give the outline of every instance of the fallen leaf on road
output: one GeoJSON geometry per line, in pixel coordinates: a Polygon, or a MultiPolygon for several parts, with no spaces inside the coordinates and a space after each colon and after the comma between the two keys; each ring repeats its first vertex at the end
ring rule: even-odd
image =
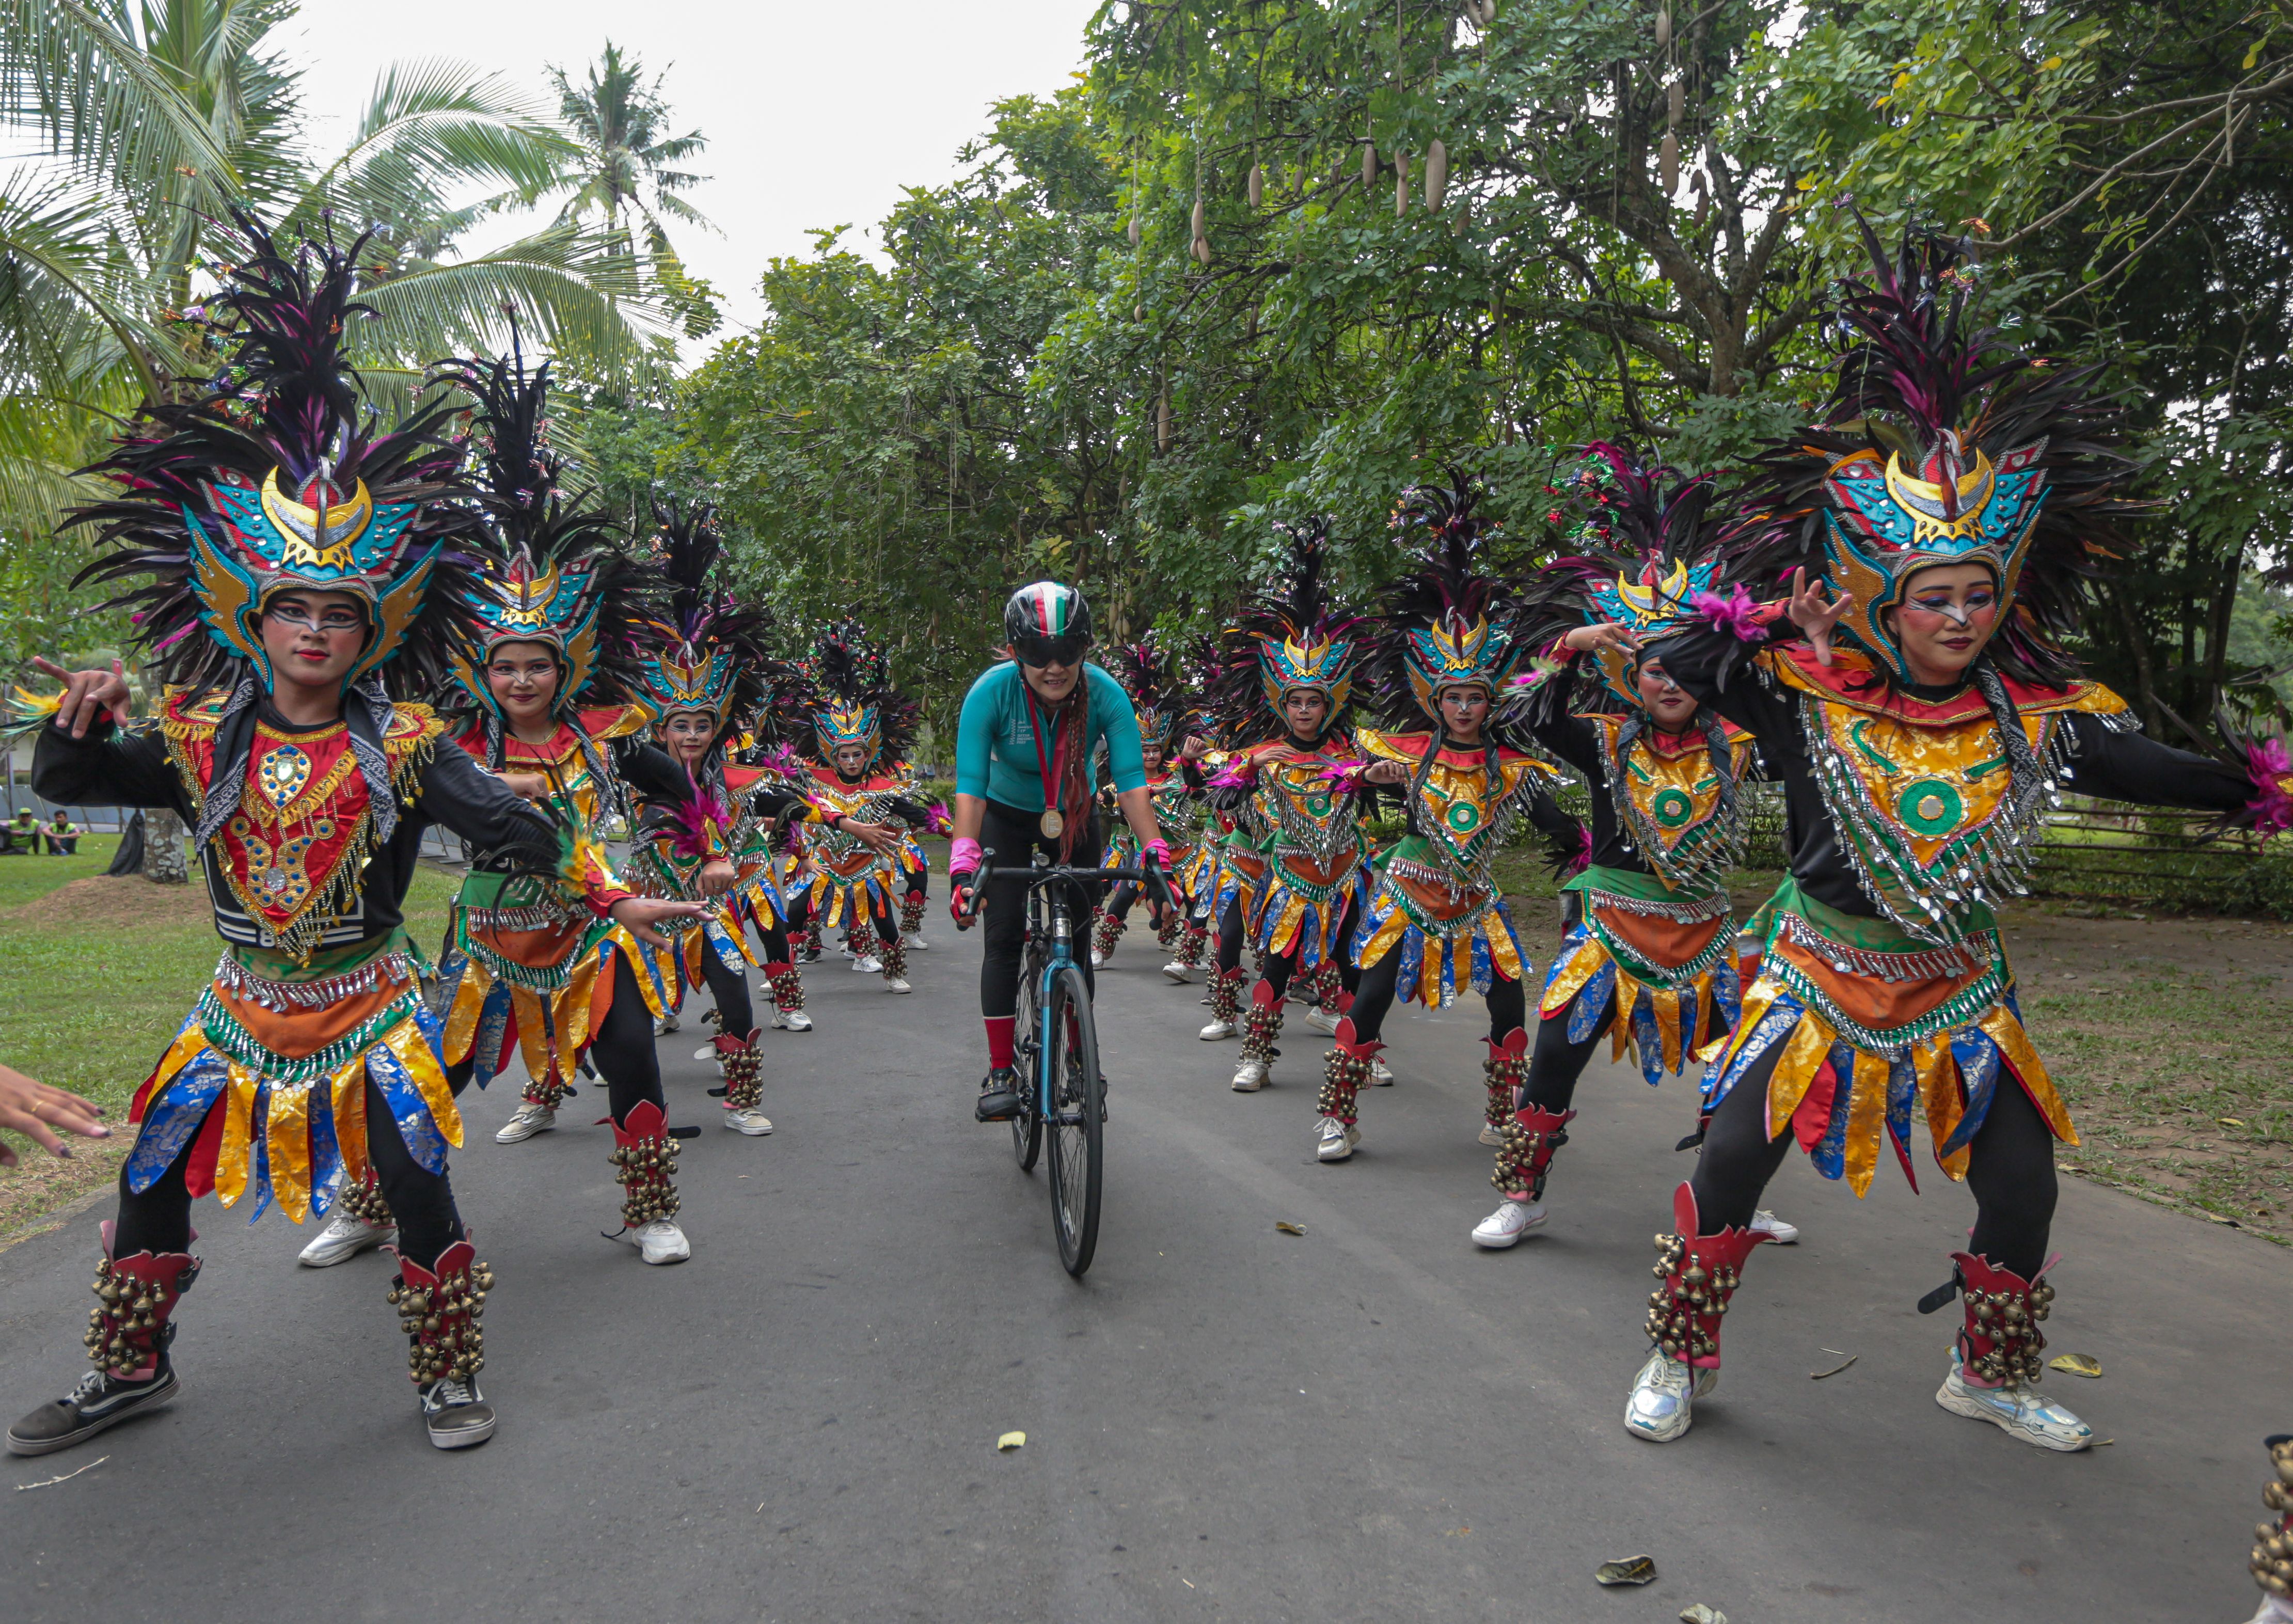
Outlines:
{"type": "Polygon", "coordinates": [[[1700,1603],[1692,1604],[1677,1616],[1681,1624],[1728,1624],[1727,1615],[1700,1603]]]}
{"type": "Polygon", "coordinates": [[[46,1480],[16,1486],[17,1491],[36,1490],[61,1483],[105,1463],[109,1458],[108,1454],[71,1472],[46,1480]]]}
{"type": "Polygon", "coordinates": [[[2090,1355],[2077,1353],[2065,1353],[2048,1361],[2049,1368],[2068,1374],[2097,1380],[2103,1375],[2100,1360],[2090,1355]]]}
{"type": "Polygon", "coordinates": [[[1829,1369],[1811,1373],[1811,1379],[1819,1380],[1841,1373],[1856,1362],[1860,1355],[1850,1355],[1844,1362],[1829,1369]]]}
{"type": "Polygon", "coordinates": [[[1024,1447],[1027,1441],[1026,1434],[1020,1430],[1003,1433],[997,1441],[996,1447],[999,1451],[1006,1452],[1024,1447]]]}
{"type": "Polygon", "coordinates": [[[1277,1231],[1294,1236],[1303,1236],[1307,1232],[1304,1226],[1285,1221],[1277,1221],[1275,1225],[1277,1231]]]}
{"type": "Polygon", "coordinates": [[[1651,1555],[1641,1555],[1602,1563],[1596,1571],[1594,1577],[1599,1584],[1608,1587],[1645,1585],[1657,1579],[1657,1570],[1651,1555]]]}

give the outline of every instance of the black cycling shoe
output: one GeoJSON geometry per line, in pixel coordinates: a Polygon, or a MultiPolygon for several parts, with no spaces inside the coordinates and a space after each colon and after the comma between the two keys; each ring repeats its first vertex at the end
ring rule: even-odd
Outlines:
{"type": "Polygon", "coordinates": [[[69,1396],[39,1408],[10,1427],[5,1436],[8,1453],[19,1456],[39,1456],[67,1449],[141,1411],[165,1404],[178,1393],[181,1384],[164,1354],[153,1376],[142,1382],[126,1382],[99,1371],[89,1371],[69,1396]]]}
{"type": "Polygon", "coordinates": [[[1018,1115],[1020,1108],[1019,1084],[1015,1068],[1007,1067],[994,1069],[984,1078],[976,1108],[976,1120],[984,1124],[1008,1121],[1018,1115]]]}

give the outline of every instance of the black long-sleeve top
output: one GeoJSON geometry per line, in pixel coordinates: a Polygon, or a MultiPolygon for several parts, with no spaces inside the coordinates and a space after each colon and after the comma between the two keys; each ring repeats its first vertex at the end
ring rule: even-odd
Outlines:
{"type": "MultiPolygon", "coordinates": [[[[1700,628],[1672,633],[1650,647],[1673,682],[1755,736],[1770,776],[1785,785],[1791,873],[1805,894],[1843,914],[1876,918],[1881,912],[1860,886],[1852,864],[1843,850],[1813,772],[1797,701],[1745,667],[1722,688],[1718,673],[1735,640],[1729,634],[1700,628]]],[[[2255,790],[2246,775],[2219,761],[2164,745],[2137,732],[2119,730],[2093,713],[2066,710],[2060,719],[2069,731],[2067,787],[2079,793],[2142,804],[2230,811],[2246,805],[2255,790]]],[[[1899,692],[1924,703],[1956,700],[1969,685],[1963,682],[1936,686],[1901,684],[1899,692]]]]}
{"type": "MultiPolygon", "coordinates": [[[[398,824],[388,840],[365,862],[357,899],[339,914],[320,945],[330,950],[388,936],[403,925],[403,900],[412,882],[424,831],[434,822],[459,835],[475,855],[521,866],[547,869],[556,861],[558,837],[548,821],[442,735],[420,771],[415,793],[401,800],[398,824]]],[[[158,732],[125,732],[106,718],[91,725],[85,738],[76,739],[53,725],[42,731],[36,744],[32,780],[36,793],[54,804],[112,805],[174,811],[190,823],[196,816],[193,803],[158,732]]],[[[247,913],[223,877],[220,861],[205,865],[216,929],[226,940],[256,945],[263,929],[247,913]]],[[[290,725],[264,700],[256,713],[265,727],[287,738],[324,735],[337,724],[306,729],[290,725]]],[[[244,755],[221,770],[247,771],[244,755]]]]}

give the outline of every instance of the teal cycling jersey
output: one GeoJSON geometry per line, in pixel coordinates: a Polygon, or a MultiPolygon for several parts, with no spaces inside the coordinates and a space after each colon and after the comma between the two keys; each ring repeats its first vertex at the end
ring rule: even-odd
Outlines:
{"type": "MultiPolygon", "coordinates": [[[[960,714],[957,742],[956,792],[980,797],[1026,812],[1040,812],[1045,806],[1041,765],[1054,743],[1049,730],[1049,717],[1041,715],[1045,756],[1040,758],[1019,666],[1008,661],[985,672],[968,693],[960,714]]],[[[1137,720],[1127,694],[1114,678],[1096,664],[1082,667],[1090,702],[1083,746],[1088,753],[1105,743],[1113,783],[1119,792],[1142,789],[1146,782],[1137,720]]]]}

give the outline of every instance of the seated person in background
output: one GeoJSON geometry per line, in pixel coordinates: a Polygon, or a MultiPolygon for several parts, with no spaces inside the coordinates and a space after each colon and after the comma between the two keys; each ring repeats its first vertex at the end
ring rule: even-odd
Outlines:
{"type": "Polygon", "coordinates": [[[39,849],[40,826],[36,814],[29,806],[17,808],[12,818],[4,826],[0,826],[0,835],[4,835],[4,843],[0,843],[0,853],[36,854],[39,849]]]}
{"type": "Polygon", "coordinates": [[[66,812],[60,808],[54,811],[51,822],[43,827],[50,855],[76,855],[77,841],[83,831],[70,821],[66,812]]]}

